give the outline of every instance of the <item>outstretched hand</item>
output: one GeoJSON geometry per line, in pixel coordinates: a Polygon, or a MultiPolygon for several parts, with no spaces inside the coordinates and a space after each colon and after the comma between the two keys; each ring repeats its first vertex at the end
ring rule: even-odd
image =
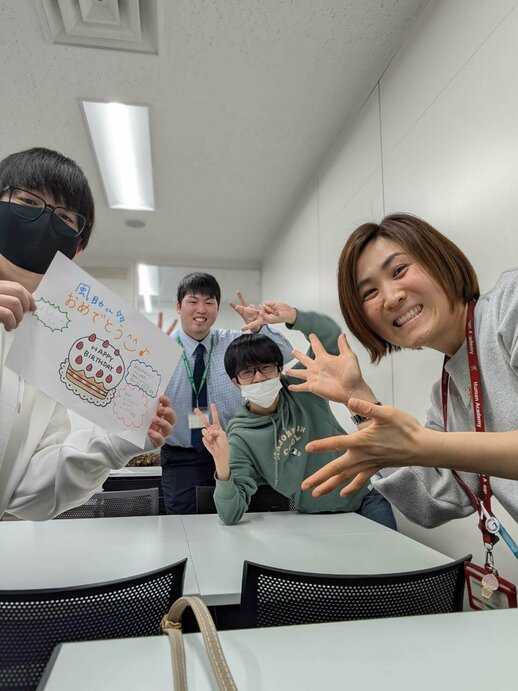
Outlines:
{"type": "Polygon", "coordinates": [[[178,323],[178,319],[173,319],[173,320],[169,326],[165,330],[163,327],[163,316],[164,316],[162,311],[159,311],[158,314],[157,325],[160,330],[164,331],[164,333],[168,336],[170,336],[173,331],[178,323]]]}
{"type": "Polygon", "coordinates": [[[213,457],[215,462],[217,475],[219,480],[227,480],[230,475],[229,457],[230,458],[228,439],[225,432],[221,426],[219,416],[216,405],[213,402],[210,406],[213,423],[210,423],[208,419],[200,409],[196,408],[194,412],[203,424],[202,435],[202,439],[205,447],[213,457]]]}
{"type": "Polygon", "coordinates": [[[155,448],[159,448],[165,443],[165,439],[171,434],[176,420],[176,416],[171,406],[171,401],[168,396],[163,395],[159,397],[159,402],[155,417],[153,419],[151,424],[148,429],[147,434],[152,443],[155,448]]]}
{"type": "Polygon", "coordinates": [[[4,325],[6,331],[10,331],[18,327],[23,318],[24,314],[29,311],[35,311],[37,306],[31,293],[18,282],[0,280],[0,323],[4,325]]]}
{"type": "Polygon", "coordinates": [[[422,438],[431,431],[423,427],[416,419],[399,409],[386,406],[382,406],[351,398],[348,404],[350,411],[370,418],[373,424],[353,434],[333,437],[312,441],[306,445],[306,451],[311,452],[346,450],[344,454],[329,463],[312,475],[305,479],[301,486],[303,490],[312,489],[312,494],[316,497],[326,494],[350,479],[355,478],[340,492],[341,496],[352,494],[365,484],[370,477],[382,468],[412,465],[426,441],[422,438]]]}
{"type": "Polygon", "coordinates": [[[348,405],[348,401],[352,396],[376,400],[373,393],[364,381],[357,357],[350,347],[345,334],[340,334],[338,341],[339,356],[328,353],[316,335],[310,334],[309,339],[314,354],[314,358],[297,350],[292,351],[294,356],[305,368],[294,368],[286,370],[286,375],[303,380],[302,384],[290,384],[289,389],[293,391],[303,391],[310,392],[327,399],[348,405]]]}

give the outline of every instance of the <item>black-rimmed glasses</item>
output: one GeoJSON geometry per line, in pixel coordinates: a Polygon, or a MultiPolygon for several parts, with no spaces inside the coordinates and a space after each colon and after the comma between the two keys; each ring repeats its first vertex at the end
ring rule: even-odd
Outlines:
{"type": "Polygon", "coordinates": [[[52,226],[55,231],[59,233],[63,233],[63,227],[59,224],[54,224],[54,219],[58,218],[61,221],[77,236],[81,235],[87,224],[87,219],[82,215],[75,211],[63,207],[50,205],[42,198],[36,194],[25,189],[9,185],[2,190],[2,192],[9,192],[9,209],[15,215],[30,221],[34,221],[42,215],[46,209],[50,209],[52,226]]]}
{"type": "Polygon", "coordinates": [[[237,374],[237,378],[242,382],[252,381],[256,373],[260,372],[263,376],[268,377],[278,373],[279,369],[277,365],[269,363],[267,364],[261,364],[254,367],[250,367],[240,371],[237,374]]]}

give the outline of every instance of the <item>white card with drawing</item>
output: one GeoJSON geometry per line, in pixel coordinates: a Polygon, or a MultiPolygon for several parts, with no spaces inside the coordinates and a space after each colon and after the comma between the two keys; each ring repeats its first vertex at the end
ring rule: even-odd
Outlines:
{"type": "Polygon", "coordinates": [[[17,330],[5,364],[27,382],[90,421],[133,442],[140,448],[144,447],[147,431],[157,408],[159,395],[163,394],[181,356],[180,346],[148,320],[62,254],[58,252],[34,296],[38,310],[26,315],[17,330]]]}

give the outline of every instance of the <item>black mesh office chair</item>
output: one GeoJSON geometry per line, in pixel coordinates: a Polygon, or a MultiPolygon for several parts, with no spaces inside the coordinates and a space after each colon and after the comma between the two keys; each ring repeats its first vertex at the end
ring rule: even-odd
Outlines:
{"type": "MultiPolygon", "coordinates": [[[[257,491],[251,498],[248,512],[283,511],[295,510],[292,501],[268,485],[262,485],[258,487],[257,491]]],[[[214,491],[214,486],[196,486],[196,513],[200,514],[213,513],[217,512],[213,497],[214,491]]]]}
{"type": "Polygon", "coordinates": [[[152,515],[158,515],[159,495],[158,487],[117,491],[106,491],[96,493],[84,504],[66,511],[56,517],[56,519],[64,519],[110,517],[122,517],[152,515]]]}
{"type": "Polygon", "coordinates": [[[16,590],[0,591],[0,689],[31,691],[35,689],[55,646],[61,642],[157,635],[161,619],[176,599],[182,595],[186,559],[176,563],[148,573],[120,580],[84,586],[41,590],[16,590]]]}
{"type": "Polygon", "coordinates": [[[453,612],[462,610],[464,586],[464,561],[471,561],[471,554],[461,559],[430,569],[392,574],[370,575],[325,575],[282,570],[244,561],[241,603],[241,626],[245,628],[314,623],[386,617],[453,612]]]}

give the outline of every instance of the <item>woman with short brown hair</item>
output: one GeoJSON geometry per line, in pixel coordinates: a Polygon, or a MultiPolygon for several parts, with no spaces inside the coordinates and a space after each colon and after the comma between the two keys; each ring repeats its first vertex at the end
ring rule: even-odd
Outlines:
{"type": "Polygon", "coordinates": [[[339,337],[339,356],[330,356],[313,336],[314,360],[297,351],[296,355],[307,369],[288,370],[288,374],[306,380],[291,389],[312,392],[347,405],[360,431],[355,434],[310,442],[308,451],[345,450],[344,454],[304,481],[303,489],[311,488],[317,497],[356,476],[341,492],[344,496],[360,487],[372,476],[375,487],[411,520],[430,527],[473,513],[469,490],[479,494],[479,473],[491,474],[491,491],[517,521],[518,517],[518,358],[518,270],[504,272],[493,289],[481,296],[475,271],[461,250],[432,226],[411,214],[399,213],[385,217],[380,224],[368,223],[357,228],[348,239],[339,260],[338,283],[341,309],[349,329],[369,351],[372,362],[378,363],[386,354],[402,348],[432,348],[445,354],[444,374],[432,390],[432,403],[424,426],[403,411],[380,404],[365,380],[344,334],[339,337]],[[459,477],[466,487],[459,484],[452,470],[461,470],[459,477]],[[478,361],[473,360],[473,350],[478,351],[478,361]]]}

